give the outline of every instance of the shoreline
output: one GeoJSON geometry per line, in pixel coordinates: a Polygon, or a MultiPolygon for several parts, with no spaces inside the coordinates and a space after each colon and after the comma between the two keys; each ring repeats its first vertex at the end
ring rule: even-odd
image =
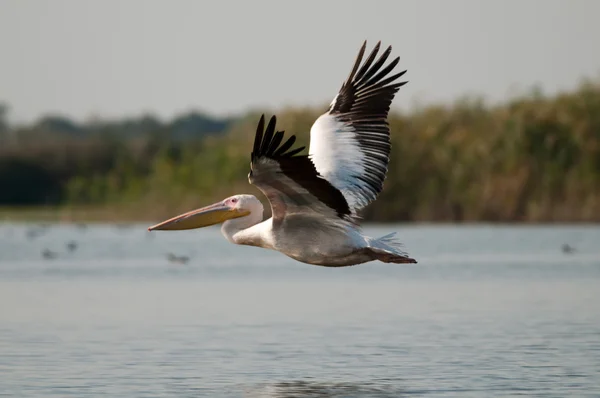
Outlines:
{"type": "MultiPolygon", "coordinates": [[[[158,222],[166,218],[163,211],[157,211],[157,217],[148,217],[149,211],[143,206],[134,208],[128,206],[36,206],[34,207],[0,207],[0,224],[7,223],[38,223],[75,224],[80,223],[99,224],[116,223],[114,224],[153,223],[158,222]]],[[[475,226],[479,225],[500,226],[506,225],[517,226],[534,226],[589,225],[593,226],[600,224],[600,220],[581,220],[577,219],[569,220],[470,220],[457,221],[442,219],[436,220],[393,220],[388,222],[363,220],[362,224],[366,226],[377,225],[396,225],[400,224],[420,226],[437,225],[435,226],[454,225],[475,226]]],[[[178,213],[176,209],[173,213],[178,213]]],[[[269,217],[269,213],[264,216],[269,217]]]]}

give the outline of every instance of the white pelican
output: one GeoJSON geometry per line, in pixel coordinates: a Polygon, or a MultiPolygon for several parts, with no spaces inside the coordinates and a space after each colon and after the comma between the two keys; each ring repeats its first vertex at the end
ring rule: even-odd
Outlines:
{"type": "Polygon", "coordinates": [[[264,114],[258,124],[251,159],[249,182],[259,188],[269,200],[273,217],[263,221],[263,205],[254,195],[235,195],[215,204],[183,214],[148,228],[150,230],[180,230],[197,228],[222,223],[222,233],[232,243],[276,250],[298,261],[316,265],[336,267],[353,265],[376,260],[388,263],[417,263],[404,252],[392,234],[376,239],[363,235],[360,230],[358,211],[376,199],[382,189],[388,166],[391,145],[387,118],[390,106],[395,94],[406,82],[396,82],[406,71],[389,76],[399,61],[399,56],[384,67],[391,52],[391,45],[375,60],[381,46],[378,42],[361,67],[366,45],[366,41],[360,50],[351,72],[327,111],[314,122],[310,132],[310,149],[308,155],[298,155],[305,147],[291,149],[296,139],[293,135],[284,141],[284,131],[276,131],[276,116],[271,118],[265,130],[264,114]]]}

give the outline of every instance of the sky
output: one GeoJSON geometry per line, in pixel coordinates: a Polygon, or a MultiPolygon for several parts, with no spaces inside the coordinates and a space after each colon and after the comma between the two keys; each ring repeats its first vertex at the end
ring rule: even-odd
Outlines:
{"type": "Polygon", "coordinates": [[[401,56],[400,67],[406,69],[409,82],[396,97],[393,107],[403,109],[435,102],[451,101],[463,95],[481,95],[493,102],[501,101],[538,85],[548,94],[573,88],[585,77],[600,78],[600,53],[598,49],[600,0],[474,0],[340,1],[287,1],[267,0],[241,1],[69,0],[0,0],[0,101],[10,105],[9,120],[14,123],[27,122],[48,114],[58,114],[82,121],[95,117],[108,118],[135,117],[148,112],[166,120],[191,110],[199,110],[222,116],[259,108],[275,110],[290,106],[316,106],[330,103],[350,70],[358,50],[365,39],[370,47],[377,41],[393,46],[393,54],[401,56]]]}

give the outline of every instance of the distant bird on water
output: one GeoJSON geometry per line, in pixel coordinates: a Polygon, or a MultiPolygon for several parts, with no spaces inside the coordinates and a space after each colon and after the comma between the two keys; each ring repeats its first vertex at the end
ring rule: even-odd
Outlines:
{"type": "Polygon", "coordinates": [[[46,227],[42,226],[41,227],[35,228],[36,227],[27,230],[26,233],[27,238],[30,239],[36,238],[39,236],[43,235],[46,231],[46,227]]]}
{"type": "Polygon", "coordinates": [[[53,259],[57,257],[58,255],[59,254],[48,249],[44,249],[42,252],[42,254],[43,258],[48,259],[53,259]]]}
{"type": "Polygon", "coordinates": [[[76,249],[78,245],[77,242],[73,241],[69,241],[66,245],[67,249],[71,252],[72,252],[76,249]]]}
{"type": "Polygon", "coordinates": [[[167,255],[167,259],[171,262],[174,263],[185,264],[189,261],[189,257],[185,256],[178,256],[172,253],[168,253],[167,255]]]}
{"type": "Polygon", "coordinates": [[[390,234],[377,239],[362,235],[358,212],[374,200],[382,190],[388,167],[391,144],[387,118],[391,103],[396,93],[406,82],[397,81],[406,71],[390,74],[399,62],[399,56],[385,65],[391,53],[391,45],[377,58],[380,48],[379,42],[363,63],[366,41],[361,48],[349,75],[330,105],[328,111],[315,121],[310,132],[310,147],[308,155],[298,155],[305,147],[293,148],[296,136],[284,139],[284,131],[276,131],[276,116],[272,117],[265,128],[265,117],[261,117],[257,128],[251,158],[249,182],[259,188],[270,202],[273,217],[263,221],[263,206],[255,196],[245,194],[232,196],[212,205],[177,216],[153,226],[148,230],[185,230],[223,223],[222,233],[230,242],[276,250],[298,261],[321,266],[341,267],[377,260],[388,263],[417,263],[401,250],[401,245],[390,234]]]}
{"type": "Polygon", "coordinates": [[[563,253],[568,254],[570,254],[574,252],[575,250],[575,248],[571,246],[570,245],[565,243],[565,244],[562,245],[562,249],[563,253]]]}

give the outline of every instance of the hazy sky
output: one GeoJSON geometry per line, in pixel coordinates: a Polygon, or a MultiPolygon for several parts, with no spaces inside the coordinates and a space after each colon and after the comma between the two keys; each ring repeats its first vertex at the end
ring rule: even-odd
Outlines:
{"type": "Polygon", "coordinates": [[[165,119],[194,108],[220,114],[241,112],[251,107],[266,106],[276,109],[288,105],[311,105],[329,103],[345,78],[364,39],[393,46],[410,81],[397,97],[394,106],[405,107],[417,100],[422,103],[452,99],[465,93],[480,93],[495,101],[538,83],[549,93],[574,87],[583,76],[600,77],[600,23],[600,0],[510,0],[320,1],[164,1],[0,0],[0,100],[10,103],[10,121],[27,121],[47,113],[59,113],[81,120],[94,116],[108,117],[133,116],[149,111],[165,119]]]}

